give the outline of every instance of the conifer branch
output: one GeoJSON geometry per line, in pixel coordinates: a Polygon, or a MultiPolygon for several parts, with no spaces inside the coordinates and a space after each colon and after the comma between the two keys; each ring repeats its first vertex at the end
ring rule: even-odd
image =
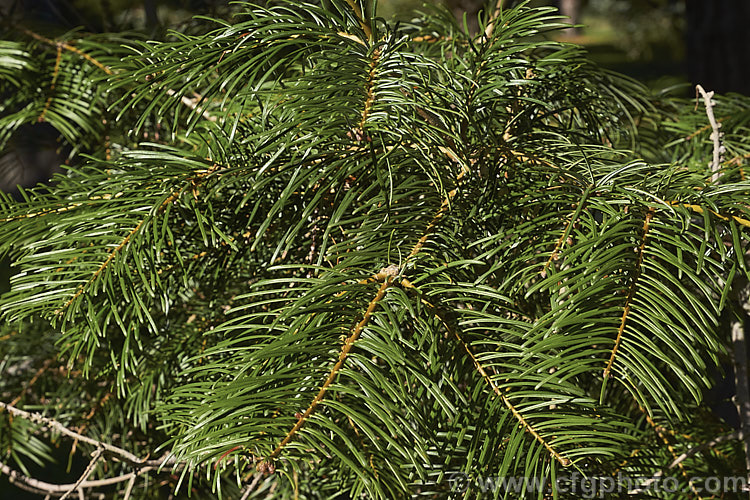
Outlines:
{"type": "Polygon", "coordinates": [[[345,341],[336,363],[321,387],[319,391],[303,414],[299,418],[293,427],[282,440],[271,454],[268,460],[274,460],[279,456],[282,450],[293,438],[324,398],[329,386],[335,379],[338,373],[342,367],[351,349],[363,330],[367,325],[372,315],[378,304],[384,298],[387,288],[390,286],[395,274],[389,274],[389,276],[384,280],[374,298],[370,301],[362,319],[356,325],[351,334],[345,341]]]}
{"type": "Polygon", "coordinates": [[[471,360],[474,367],[489,386],[494,394],[498,397],[519,423],[526,433],[527,432],[549,452],[552,457],[564,467],[571,465],[571,460],[565,457],[559,452],[534,428],[496,384],[459,333],[457,328],[454,328],[441,310],[436,306],[424,299],[421,301],[430,307],[449,333],[458,341],[471,360]]]}
{"type": "Polygon", "coordinates": [[[609,378],[612,366],[613,366],[617,352],[620,346],[623,334],[629,314],[632,301],[634,299],[638,282],[641,272],[644,251],[648,234],[650,222],[654,215],[654,210],[650,209],[646,215],[644,220],[641,238],[641,242],[637,250],[637,254],[635,266],[628,293],[626,299],[620,323],[614,345],[608,362],[603,374],[603,378],[605,381],[609,378]]]}
{"type": "Polygon", "coordinates": [[[88,54],[73,46],[65,42],[57,42],[24,28],[22,32],[35,39],[43,42],[58,49],[62,48],[78,55],[91,63],[95,66],[109,75],[113,74],[111,69],[88,54]]]}
{"type": "Polygon", "coordinates": [[[375,100],[374,88],[377,64],[380,56],[380,49],[376,48],[373,52],[370,63],[366,86],[366,98],[359,125],[358,132],[364,136],[365,132],[365,127],[367,119],[370,113],[375,100]]]}
{"type": "MultiPolygon", "coordinates": [[[[745,227],[750,227],[750,220],[736,216],[732,215],[725,215],[710,209],[708,211],[715,216],[720,219],[724,221],[728,221],[733,220],[739,224],[745,227]]],[[[700,214],[703,214],[705,210],[702,206],[693,204],[682,203],[677,201],[670,201],[669,203],[674,206],[680,206],[688,209],[700,214]]]]}
{"type": "MultiPolygon", "coordinates": [[[[59,72],[62,53],[62,46],[58,42],[57,49],[56,59],[50,86],[50,92],[54,91],[59,72]]],[[[53,98],[51,94],[47,99],[44,107],[40,115],[36,121],[40,122],[44,121],[44,118],[51,105],[53,98]]]]}
{"type": "MultiPolygon", "coordinates": [[[[282,440],[269,457],[270,460],[276,459],[280,454],[283,448],[303,426],[309,417],[324,398],[328,388],[337,375],[354,343],[358,339],[361,332],[367,324],[378,303],[382,300],[388,287],[400,271],[398,266],[390,266],[381,270],[375,277],[382,276],[383,281],[376,295],[368,305],[362,320],[356,325],[351,335],[346,339],[338,360],[334,366],[317,394],[309,406],[299,418],[293,427],[282,440]]],[[[427,226],[423,234],[414,246],[405,260],[403,268],[405,269],[408,264],[421,250],[435,227],[449,209],[451,201],[458,191],[454,188],[443,201],[439,210],[427,226]]],[[[465,174],[465,169],[456,177],[459,183],[465,174]]]]}
{"type": "MultiPolygon", "coordinates": [[[[638,405],[639,409],[645,416],[647,422],[670,453],[674,461],[672,463],[679,466],[681,474],[687,482],[693,494],[700,500],[703,500],[699,493],[680,460],[678,458],[676,451],[665,434],[663,428],[655,423],[652,418],[642,406],[638,405]]],[[[655,477],[650,479],[640,487],[645,488],[659,477],[657,474],[655,477]]]]}
{"type": "Polygon", "coordinates": [[[563,243],[567,240],[574,223],[577,221],[588,197],[592,186],[588,186],[572,215],[565,227],[563,233],[557,241],[551,254],[540,273],[543,278],[546,277],[547,270],[553,261],[557,259],[558,253],[562,247],[563,243]]]}
{"type": "Polygon", "coordinates": [[[73,203],[73,204],[56,209],[51,209],[25,214],[20,215],[12,217],[0,219],[0,222],[9,222],[23,219],[27,218],[31,218],[43,216],[51,214],[60,213],[74,209],[79,207],[83,205],[83,203],[73,203]]]}
{"type": "Polygon", "coordinates": [[[141,219],[138,223],[113,250],[109,252],[107,257],[95,271],[86,283],[79,286],[75,293],[73,295],[61,308],[56,311],[57,316],[61,315],[96,281],[111,263],[122,249],[129,243],[131,239],[139,230],[146,221],[146,219],[141,219]]]}
{"type": "MultiPolygon", "coordinates": [[[[51,90],[54,90],[56,80],[59,67],[62,49],[72,52],[88,61],[108,75],[113,75],[114,73],[110,68],[93,57],[70,44],[65,42],[51,40],[30,30],[23,28],[22,32],[35,39],[43,42],[48,45],[56,47],[57,51],[57,58],[53,75],[51,90]]],[[[197,108],[199,100],[195,101],[183,95],[179,97],[181,103],[193,111],[197,108]]],[[[52,97],[49,97],[43,111],[37,120],[42,122],[51,102],[52,97]]],[[[211,114],[207,110],[203,110],[201,114],[204,118],[210,121],[216,121],[217,118],[211,114]]],[[[169,96],[173,96],[177,93],[172,89],[167,88],[164,92],[169,96]]]]}
{"type": "MultiPolygon", "coordinates": [[[[102,274],[137,233],[148,220],[148,215],[139,221],[136,225],[115,248],[110,251],[106,258],[85,284],[80,285],[74,294],[55,314],[62,315],[102,274]]],[[[194,176],[187,179],[192,187],[194,194],[198,184],[211,175],[219,168],[219,164],[215,164],[208,169],[200,171],[194,176]]],[[[156,208],[155,213],[160,214],[164,212],[168,207],[177,201],[186,187],[174,191],[156,208]]]]}
{"type": "Polygon", "coordinates": [[[95,487],[126,498],[152,498],[163,485],[137,478],[150,471],[185,469],[175,480],[193,496],[292,498],[342,493],[381,500],[446,491],[417,484],[443,477],[468,460],[486,477],[548,474],[585,458],[586,473],[609,476],[612,465],[650,475],[670,462],[686,492],[690,477],[715,476],[739,459],[739,446],[722,446],[709,463],[681,459],[679,446],[723,430],[699,418],[659,428],[652,414],[687,415],[708,383],[704,369],[724,354],[729,332],[713,328],[731,301],[750,232],[744,164],[747,142],[742,133],[747,99],[730,95],[709,103],[718,121],[695,112],[689,100],[662,96],[653,104],[637,84],[595,68],[576,47],[538,37],[561,26],[552,9],[499,0],[487,2],[480,33],[457,33],[453,16],[430,16],[401,25],[368,17],[371,0],[308,2],[281,0],[237,5],[237,19],[198,19],[166,41],[126,41],[110,36],[22,34],[0,43],[0,108],[11,111],[0,123],[0,170],[26,125],[48,121],[71,149],[68,174],[48,185],[0,198],[0,387],[10,403],[0,405],[0,446],[14,453],[22,473],[26,460],[45,461],[49,436],[71,442],[69,461],[85,450],[95,451],[67,486],[33,481],[0,463],[15,484],[54,497],[96,494],[95,487]],[[55,354],[60,349],[96,379],[82,385],[59,384],[55,354]],[[715,141],[711,177],[724,170],[723,186],[706,191],[705,141],[707,128],[715,141]],[[63,341],[50,355],[30,343],[60,337],[46,316],[62,313],[63,341]],[[171,454],[159,460],[140,460],[137,454],[167,442],[171,454]],[[715,140],[719,122],[726,129],[725,146],[737,157],[723,161],[715,140]],[[214,159],[231,165],[231,174],[206,183],[214,159]],[[621,406],[628,394],[651,412],[645,419],[621,406]],[[39,401],[41,414],[16,413],[23,400],[39,401]],[[99,422],[115,449],[89,436],[99,422]],[[83,412],[68,428],[44,415],[76,415],[83,412]],[[615,371],[630,381],[605,390],[615,371]],[[680,216],[660,218],[655,200],[680,216]],[[102,336],[102,328],[118,328],[124,335],[102,336]],[[664,168],[666,158],[680,158],[680,165],[664,168]],[[343,323],[338,342],[329,326],[343,323]],[[593,386],[602,387],[598,402],[590,395],[593,386]],[[121,475],[97,482],[96,474],[121,475]]]}
{"type": "Polygon", "coordinates": [[[571,464],[571,460],[563,456],[548,442],[545,440],[512,403],[506,395],[502,393],[498,386],[494,382],[469,347],[460,336],[457,331],[453,331],[455,336],[471,359],[476,369],[481,375],[492,389],[495,394],[500,398],[503,403],[525,430],[535,438],[564,468],[571,464]]]}

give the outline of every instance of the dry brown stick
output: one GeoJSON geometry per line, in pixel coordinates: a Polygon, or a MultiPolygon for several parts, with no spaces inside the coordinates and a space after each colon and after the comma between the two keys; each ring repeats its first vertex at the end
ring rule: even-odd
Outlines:
{"type": "Polygon", "coordinates": [[[254,476],[253,481],[246,487],[240,500],[246,500],[255,489],[263,474],[259,473],[255,473],[254,476]]]}
{"type": "MultiPolygon", "coordinates": [[[[731,321],[731,336],[733,347],[736,389],[734,399],[739,419],[739,428],[743,435],[743,446],[745,454],[745,476],[750,479],[750,416],[750,388],[748,384],[748,367],[747,344],[745,333],[745,319],[750,309],[748,304],[747,289],[748,284],[737,284],[744,289],[736,292],[739,307],[738,316],[731,321]]],[[[698,95],[702,96],[712,131],[711,138],[713,143],[712,160],[709,166],[712,174],[710,179],[712,183],[718,183],[724,153],[725,149],[721,142],[722,135],[719,130],[721,125],[715,118],[713,109],[716,103],[712,99],[714,95],[713,91],[708,92],[700,85],[696,85],[696,100],[698,95]]],[[[738,258],[744,259],[746,255],[738,255],[738,258]]]]}

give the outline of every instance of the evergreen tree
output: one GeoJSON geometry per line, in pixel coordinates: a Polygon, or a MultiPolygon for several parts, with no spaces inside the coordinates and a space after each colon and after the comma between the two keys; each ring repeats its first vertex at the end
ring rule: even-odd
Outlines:
{"type": "Polygon", "coordinates": [[[577,46],[551,41],[546,35],[565,26],[553,9],[519,6],[481,13],[479,36],[467,33],[448,10],[435,10],[412,22],[392,25],[377,17],[376,2],[328,1],[247,3],[231,22],[203,19],[163,41],[136,40],[124,35],[70,33],[57,39],[18,29],[0,43],[0,147],[5,152],[22,125],[46,121],[59,131],[67,167],[51,184],[0,197],[0,255],[12,265],[0,304],[0,471],[20,487],[57,497],[85,492],[113,498],[154,498],[174,491],[197,498],[474,498],[484,494],[500,498],[581,498],[592,485],[611,498],[640,488],[656,498],[698,498],[709,486],[690,478],[745,476],[744,453],[736,433],[710,412],[703,397],[731,352],[729,321],[747,270],[750,187],[744,173],[750,153],[748,99],[737,96],[707,98],[725,134],[709,124],[705,109],[667,95],[651,96],[640,84],[596,68],[577,46]],[[33,464],[65,470],[67,464],[51,462],[57,447],[85,464],[64,486],[33,478],[33,464]],[[487,481],[502,477],[527,478],[518,492],[487,481]]]}

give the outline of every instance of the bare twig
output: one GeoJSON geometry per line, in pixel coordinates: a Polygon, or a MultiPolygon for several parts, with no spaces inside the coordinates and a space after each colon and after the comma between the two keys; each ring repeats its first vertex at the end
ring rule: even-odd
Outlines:
{"type": "MultiPolygon", "coordinates": [[[[728,440],[737,439],[744,439],[743,431],[735,431],[735,432],[717,437],[709,441],[693,447],[676,458],[668,467],[668,469],[672,469],[683,461],[700,452],[713,447],[716,445],[728,440]]],[[[661,470],[657,475],[657,476],[661,474],[661,470]]]]}
{"type": "Polygon", "coordinates": [[[130,474],[130,479],[126,487],[123,497],[124,500],[129,500],[133,488],[135,483],[136,476],[135,472],[130,474]]]}
{"type": "MultiPolygon", "coordinates": [[[[676,467],[682,462],[698,453],[710,448],[725,441],[744,438],[742,431],[735,431],[735,432],[717,437],[709,441],[693,447],[687,451],[675,458],[666,469],[667,471],[676,467]]],[[[628,492],[630,495],[649,490],[650,485],[660,480],[665,472],[664,470],[660,470],[651,478],[639,485],[639,487],[628,492]]]]}
{"type": "MultiPolygon", "coordinates": [[[[59,484],[49,483],[28,477],[12,469],[3,463],[0,463],[0,473],[8,477],[10,483],[18,486],[25,490],[43,494],[59,496],[63,495],[74,489],[80,489],[97,488],[114,484],[130,480],[136,473],[130,473],[105,479],[98,480],[82,481],[81,483],[59,484]]],[[[155,469],[155,467],[145,467],[137,471],[139,475],[155,469]]]]}
{"type": "Polygon", "coordinates": [[[724,149],[721,143],[720,123],[716,120],[713,109],[716,103],[712,99],[714,95],[713,91],[708,92],[700,85],[696,85],[696,99],[700,93],[703,99],[707,114],[712,130],[711,138],[713,142],[713,159],[709,166],[712,173],[711,182],[714,183],[718,180],[722,154],[724,149]]]}
{"type": "MultiPolygon", "coordinates": [[[[184,95],[180,97],[181,103],[195,112],[199,102],[201,101],[201,97],[196,97],[195,99],[191,99],[184,95]]],[[[201,115],[207,120],[215,122],[217,118],[209,113],[207,110],[203,109],[201,115]]],[[[168,96],[173,97],[177,94],[174,90],[168,88],[165,91],[168,96]]]]}
{"type": "Polygon", "coordinates": [[[240,500],[246,500],[255,489],[263,474],[259,473],[256,473],[254,478],[252,482],[246,487],[240,500]]]}
{"type": "Polygon", "coordinates": [[[163,467],[170,466],[180,467],[184,465],[168,454],[159,459],[153,460],[142,459],[122,448],[93,439],[72,430],[55,420],[36,413],[30,413],[16,408],[4,402],[0,402],[0,412],[5,411],[14,416],[19,417],[40,425],[45,429],[73,438],[77,441],[93,445],[96,449],[89,464],[76,482],[71,484],[53,484],[27,477],[0,462],[0,473],[9,477],[9,481],[23,489],[37,493],[58,496],[63,500],[76,491],[82,499],[84,489],[96,488],[128,481],[126,488],[125,500],[129,497],[136,477],[152,470],[159,470],[163,467]],[[137,471],[110,478],[98,480],[87,480],[98,461],[105,453],[131,465],[137,471]]]}
{"type": "Polygon", "coordinates": [[[66,492],[59,500],[64,500],[70,496],[70,494],[77,490],[81,492],[80,486],[90,475],[94,469],[98,461],[102,455],[104,450],[101,448],[97,448],[92,455],[92,459],[80,477],[76,482],[71,489],[66,492]]]}
{"type": "Polygon", "coordinates": [[[113,455],[139,469],[148,468],[154,468],[166,466],[177,465],[176,459],[168,455],[156,460],[148,460],[142,459],[127,451],[116,446],[93,439],[71,430],[55,420],[41,415],[37,413],[30,413],[13,407],[4,402],[0,402],[0,411],[4,410],[15,416],[22,418],[41,425],[49,429],[91,445],[101,449],[108,454],[113,455]]]}

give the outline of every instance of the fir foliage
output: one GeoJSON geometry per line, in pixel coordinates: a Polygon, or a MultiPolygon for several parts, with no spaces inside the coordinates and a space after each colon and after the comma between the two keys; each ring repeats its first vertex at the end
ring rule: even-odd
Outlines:
{"type": "MultiPolygon", "coordinates": [[[[45,121],[59,131],[67,167],[51,184],[0,196],[0,253],[13,265],[10,280],[0,299],[0,391],[3,402],[53,418],[69,428],[142,457],[170,457],[169,464],[136,480],[131,498],[152,498],[164,489],[202,497],[238,498],[249,484],[249,498],[469,498],[481,495],[482,481],[470,481],[467,493],[453,489],[457,473],[472,479],[509,476],[556,478],[576,471],[591,477],[674,475],[681,481],[679,493],[652,493],[663,499],[695,494],[686,478],[744,474],[741,447],[729,439],[667,468],[685,451],[732,431],[708,410],[704,397],[730,350],[726,322],[740,278],[747,276],[749,100],[739,96],[717,97],[716,114],[723,119],[724,160],[719,182],[710,183],[711,133],[704,110],[670,95],[651,96],[640,84],[595,67],[581,49],[548,36],[564,26],[554,10],[520,5],[480,17],[480,36],[472,36],[446,11],[430,11],[410,23],[390,24],[377,17],[375,3],[333,0],[323,2],[273,1],[264,6],[245,4],[231,21],[197,19],[189,34],[174,32],[164,41],[71,33],[55,40],[21,29],[0,42],[0,147],[7,152],[20,126],[45,121]]],[[[0,414],[0,462],[28,475],[30,463],[50,464],[53,446],[88,455],[95,447],[47,432],[38,422],[5,413],[0,414]]],[[[99,460],[89,480],[133,472],[127,462],[99,460]]],[[[127,482],[98,490],[121,499],[127,482]]],[[[556,499],[580,495],[554,491],[556,499]]],[[[495,497],[519,497],[497,489],[495,497]]]]}

